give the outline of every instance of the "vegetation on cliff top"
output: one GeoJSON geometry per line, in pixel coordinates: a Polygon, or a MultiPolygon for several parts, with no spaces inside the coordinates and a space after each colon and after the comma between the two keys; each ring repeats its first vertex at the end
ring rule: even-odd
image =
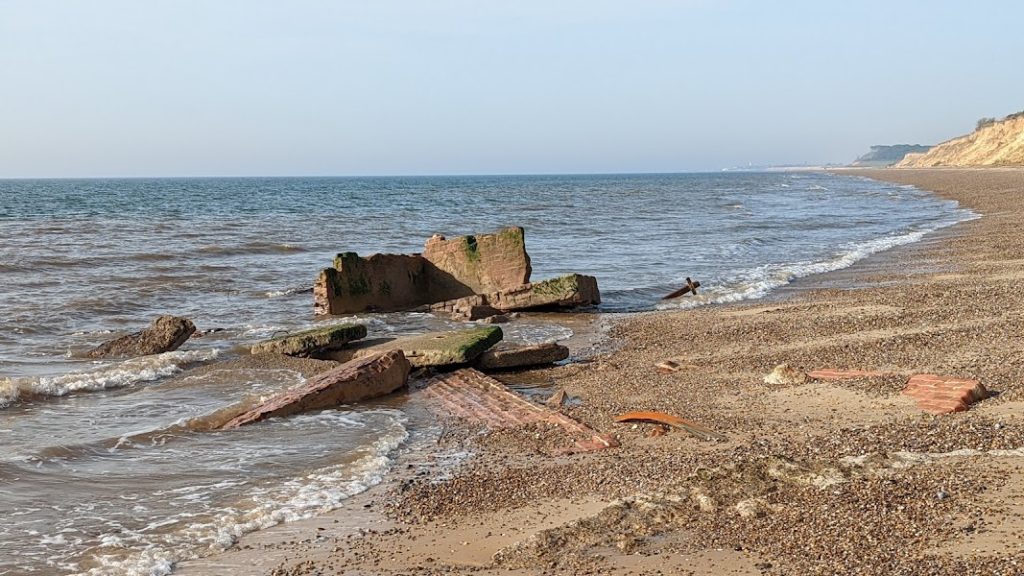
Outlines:
{"type": "Polygon", "coordinates": [[[972,133],[952,139],[936,146],[924,154],[908,154],[896,167],[973,167],[1024,166],[1024,110],[1007,116],[1000,120],[992,118],[983,118],[978,121],[975,129],[972,133]]]}

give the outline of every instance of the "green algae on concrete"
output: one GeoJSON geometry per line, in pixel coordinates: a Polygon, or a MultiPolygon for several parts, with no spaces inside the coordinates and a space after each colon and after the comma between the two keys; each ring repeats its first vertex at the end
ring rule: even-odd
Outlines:
{"type": "Polygon", "coordinates": [[[431,333],[401,338],[360,350],[356,357],[366,354],[397,349],[402,351],[414,368],[431,367],[468,364],[503,339],[503,334],[500,327],[490,326],[471,329],[431,333]]]}
{"type": "Polygon", "coordinates": [[[359,324],[341,324],[327,327],[314,329],[290,334],[255,344],[251,349],[251,353],[255,354],[264,353],[276,353],[294,356],[309,356],[316,353],[337,349],[352,341],[361,339],[366,337],[367,333],[366,326],[359,324]]]}
{"type": "Polygon", "coordinates": [[[590,306],[601,303],[596,277],[578,274],[571,274],[546,280],[527,284],[513,290],[502,291],[487,295],[486,299],[488,304],[497,309],[507,311],[552,308],[564,308],[590,306]]]}

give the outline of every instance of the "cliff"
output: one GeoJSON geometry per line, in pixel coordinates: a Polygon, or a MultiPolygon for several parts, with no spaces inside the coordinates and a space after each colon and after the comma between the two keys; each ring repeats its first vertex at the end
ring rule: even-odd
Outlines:
{"type": "Polygon", "coordinates": [[[1008,116],[1002,120],[983,123],[974,132],[937,145],[924,154],[908,154],[896,167],[959,167],[1024,166],[1024,111],[1008,116]]]}
{"type": "Polygon", "coordinates": [[[902,161],[907,154],[916,153],[925,153],[931,148],[930,146],[918,145],[901,144],[899,145],[876,145],[871,147],[869,152],[857,158],[851,165],[854,166],[889,166],[902,161]]]}

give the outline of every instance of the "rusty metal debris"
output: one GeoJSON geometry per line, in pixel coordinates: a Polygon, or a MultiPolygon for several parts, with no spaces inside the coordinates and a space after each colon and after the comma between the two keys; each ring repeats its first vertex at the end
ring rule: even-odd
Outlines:
{"type": "Polygon", "coordinates": [[[708,440],[727,441],[728,437],[712,430],[698,423],[672,415],[661,412],[651,411],[637,411],[623,414],[616,417],[615,421],[620,423],[629,422],[652,422],[672,426],[686,431],[697,438],[708,440]]]}
{"type": "Polygon", "coordinates": [[[678,290],[662,298],[664,300],[676,298],[684,295],[688,293],[691,293],[696,296],[697,294],[697,290],[702,284],[698,281],[694,281],[687,277],[686,280],[686,285],[678,290]]]}
{"type": "Polygon", "coordinates": [[[685,364],[673,359],[667,359],[656,364],[655,367],[659,372],[666,373],[671,373],[686,369],[687,370],[699,369],[699,366],[692,364],[685,364]]]}

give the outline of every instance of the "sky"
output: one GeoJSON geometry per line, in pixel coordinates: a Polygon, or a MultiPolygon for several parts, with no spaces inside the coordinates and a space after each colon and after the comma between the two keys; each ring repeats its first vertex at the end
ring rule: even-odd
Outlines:
{"type": "Polygon", "coordinates": [[[1004,115],[1024,109],[1022,2],[884,1],[837,2],[823,1],[389,0],[0,0],[0,178],[22,177],[363,175],[671,172],[713,170],[735,166],[848,162],[875,144],[933,144],[970,131],[979,117],[1004,115]]]}

